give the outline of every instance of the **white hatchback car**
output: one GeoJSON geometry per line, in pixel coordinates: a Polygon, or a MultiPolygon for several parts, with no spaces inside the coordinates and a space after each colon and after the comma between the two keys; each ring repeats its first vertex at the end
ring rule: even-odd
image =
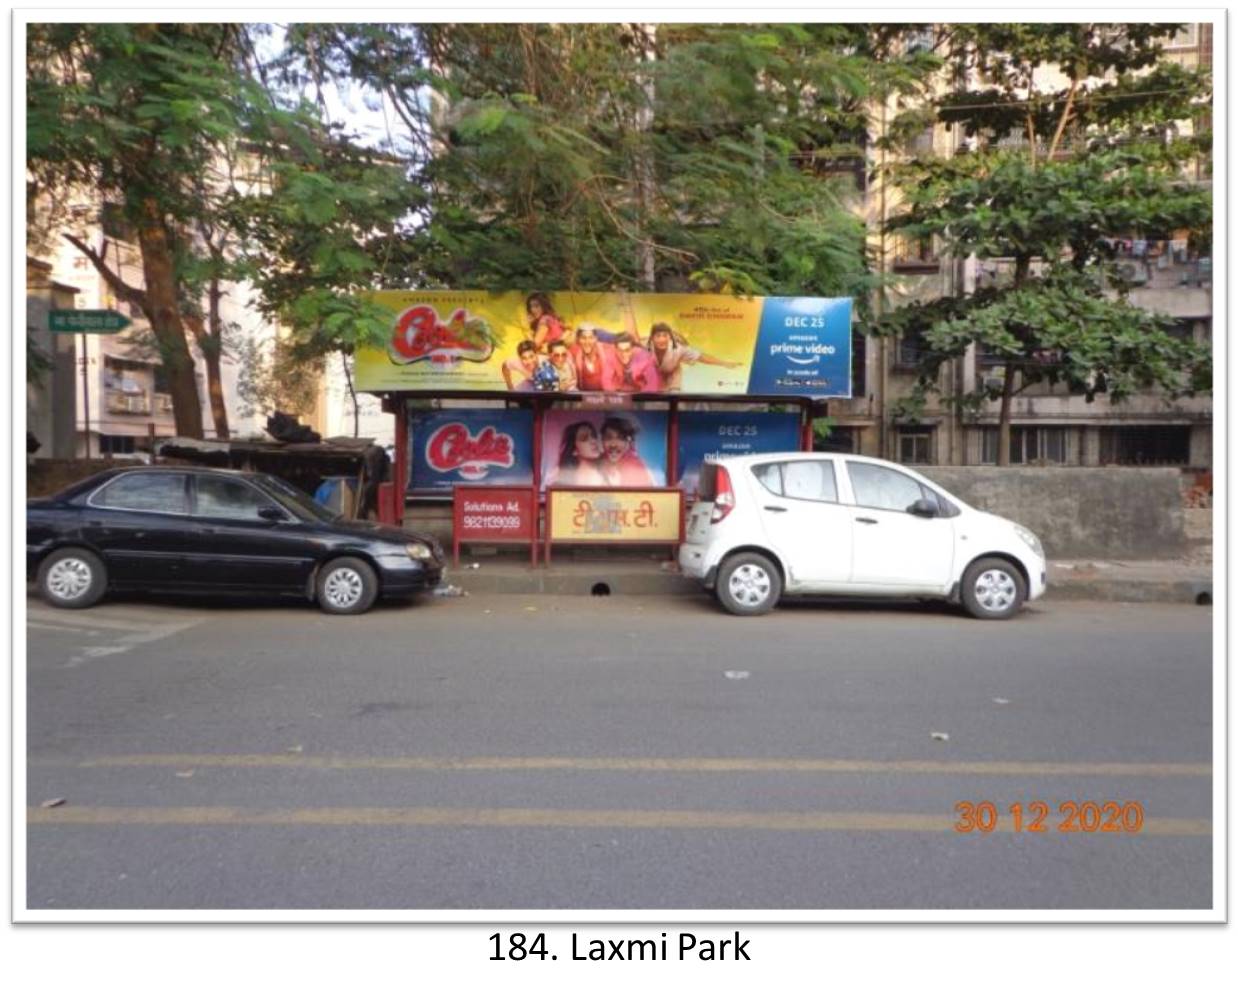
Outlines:
{"type": "Polygon", "coordinates": [[[783,594],[930,597],[959,601],[977,619],[1006,619],[1017,613],[1025,601],[1041,597],[1046,587],[1046,561],[1040,541],[1031,531],[1011,521],[974,509],[912,470],[884,460],[852,455],[796,452],[724,458],[702,465],[698,499],[691,512],[678,560],[682,571],[711,588],[727,611],[745,616],[771,611],[783,594]]]}

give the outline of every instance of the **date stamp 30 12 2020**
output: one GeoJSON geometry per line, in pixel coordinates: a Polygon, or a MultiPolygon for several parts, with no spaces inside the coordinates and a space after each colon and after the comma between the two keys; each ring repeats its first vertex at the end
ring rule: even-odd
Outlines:
{"type": "MultiPolygon", "coordinates": [[[[1051,820],[1052,805],[1036,799],[1028,803],[1014,802],[1006,809],[1010,820],[1009,829],[1016,833],[1044,833],[1051,830],[1064,833],[1107,833],[1138,834],[1145,824],[1142,804],[1132,801],[1066,800],[1056,806],[1057,817],[1051,820]]],[[[994,803],[987,801],[958,801],[953,809],[959,818],[953,829],[960,833],[990,833],[998,829],[1005,817],[994,803]]]]}

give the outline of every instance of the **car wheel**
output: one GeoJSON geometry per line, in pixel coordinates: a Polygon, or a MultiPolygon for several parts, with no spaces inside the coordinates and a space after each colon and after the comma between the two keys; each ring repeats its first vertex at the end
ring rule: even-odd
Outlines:
{"type": "Polygon", "coordinates": [[[378,583],[374,570],[365,562],[356,558],[345,557],[331,561],[320,570],[316,585],[317,601],[323,611],[334,614],[362,614],[370,608],[378,595],[378,583]]]}
{"type": "Polygon", "coordinates": [[[80,609],[92,606],[102,598],[107,586],[106,570],[101,560],[88,550],[77,548],[65,548],[56,551],[47,557],[40,566],[37,579],[40,592],[47,602],[61,608],[80,609]]]}
{"type": "Polygon", "coordinates": [[[983,558],[971,564],[964,574],[961,589],[961,599],[966,610],[976,618],[993,620],[1008,619],[1018,612],[1026,598],[1026,585],[1019,570],[1006,560],[997,558],[983,558]]]}
{"type": "Polygon", "coordinates": [[[769,558],[757,553],[740,553],[728,558],[723,564],[719,572],[717,584],[717,596],[722,605],[728,612],[738,615],[758,615],[767,613],[775,607],[781,595],[781,574],[769,558]]]}

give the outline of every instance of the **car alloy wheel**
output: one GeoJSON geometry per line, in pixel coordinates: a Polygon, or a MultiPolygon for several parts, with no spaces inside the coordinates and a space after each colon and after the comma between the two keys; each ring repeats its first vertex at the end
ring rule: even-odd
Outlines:
{"type": "Polygon", "coordinates": [[[325,598],[334,609],[347,610],[357,605],[364,593],[364,583],[359,573],[349,567],[337,567],[330,572],[325,580],[323,591],[325,598]]]}
{"type": "Polygon", "coordinates": [[[763,604],[769,597],[772,585],[769,574],[760,565],[745,563],[736,569],[728,578],[728,588],[735,601],[744,606],[754,608],[763,604]]]}
{"type": "Polygon", "coordinates": [[[46,583],[48,591],[57,598],[66,601],[74,601],[82,597],[92,584],[93,573],[89,564],[76,557],[65,557],[55,562],[47,572],[46,583]]]}
{"type": "Polygon", "coordinates": [[[976,600],[986,611],[996,614],[1007,612],[1017,597],[1017,586],[1015,580],[1004,570],[993,568],[984,571],[977,579],[974,588],[976,600]]]}
{"type": "Polygon", "coordinates": [[[724,561],[719,571],[716,595],[722,607],[732,614],[749,616],[765,614],[774,608],[781,596],[782,586],[781,576],[773,561],[760,553],[745,551],[731,556],[724,561]]]}

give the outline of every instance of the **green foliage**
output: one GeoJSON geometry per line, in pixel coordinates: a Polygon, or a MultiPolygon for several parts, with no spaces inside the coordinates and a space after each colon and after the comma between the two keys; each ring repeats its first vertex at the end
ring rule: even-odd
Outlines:
{"type": "Polygon", "coordinates": [[[675,25],[506,25],[298,26],[282,70],[301,82],[348,76],[385,95],[403,124],[403,145],[430,205],[417,232],[398,249],[411,282],[498,289],[546,286],[578,288],[643,287],[652,282],[662,290],[729,290],[752,293],[849,294],[867,287],[863,225],[852,210],[867,125],[867,98],[874,93],[916,88],[928,56],[875,58],[886,34],[858,25],[675,25]],[[431,75],[416,74],[419,99],[410,98],[409,66],[436,66],[431,75]]]}
{"type": "MultiPolygon", "coordinates": [[[[1010,259],[1014,277],[1006,285],[899,308],[872,325],[875,335],[923,337],[924,345],[915,392],[901,404],[901,413],[916,416],[937,386],[941,365],[975,346],[1017,372],[1016,391],[1039,382],[1065,383],[1089,399],[1105,391],[1118,402],[1136,390],[1157,389],[1171,396],[1209,389],[1211,370],[1208,348],[1168,335],[1168,320],[1131,305],[1112,265],[1114,237],[1164,239],[1190,234],[1193,245],[1206,245],[1211,225],[1211,191],[1185,177],[1183,167],[1205,147],[1207,134],[1181,138],[1176,124],[1207,110],[1208,76],[1161,60],[1161,42],[1177,25],[1008,24],[955,26],[946,60],[956,79],[975,78],[978,86],[946,95],[935,107],[940,122],[959,125],[975,140],[973,150],[948,159],[920,156],[894,167],[892,177],[904,193],[904,210],[890,226],[918,238],[932,237],[954,258],[1010,259]],[[1065,73],[1065,86],[1048,93],[1031,86],[1039,71],[1051,65],[1065,73]]],[[[951,399],[965,410],[998,398],[1003,391],[983,386],[971,394],[951,399]]]]}

